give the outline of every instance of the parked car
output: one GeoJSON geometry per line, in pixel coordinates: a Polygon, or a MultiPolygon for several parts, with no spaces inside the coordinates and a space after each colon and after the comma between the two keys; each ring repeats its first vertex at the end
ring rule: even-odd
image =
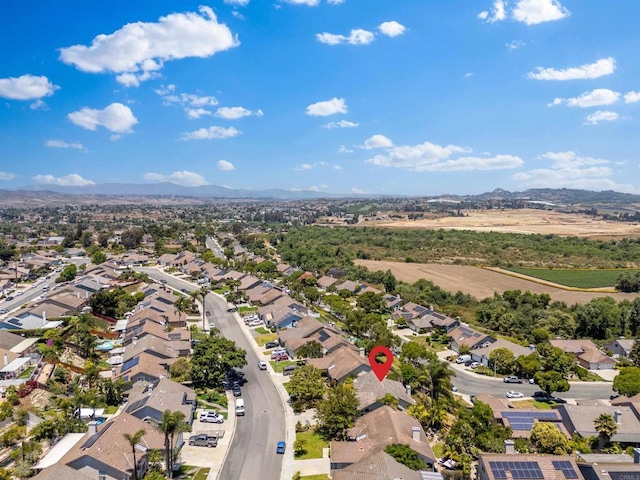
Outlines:
{"type": "Polygon", "coordinates": [[[284,376],[288,376],[292,374],[295,369],[296,371],[297,367],[296,365],[288,365],[290,366],[286,366],[283,370],[283,374],[284,376]]]}
{"type": "Polygon", "coordinates": [[[265,323],[261,320],[251,320],[248,325],[251,327],[259,326],[264,324],[265,323]]]}
{"type": "Polygon", "coordinates": [[[286,447],[286,443],[283,441],[279,441],[277,444],[276,454],[284,454],[285,452],[286,447]]]}
{"type": "Polygon", "coordinates": [[[547,394],[547,392],[541,391],[537,391],[533,393],[532,397],[535,399],[547,399],[551,398],[550,395],[547,394]]]}
{"type": "Polygon", "coordinates": [[[217,446],[218,442],[218,436],[210,436],[205,433],[203,434],[194,435],[189,438],[189,445],[194,446],[205,446],[211,448],[217,446]]]}
{"type": "Polygon", "coordinates": [[[6,314],[8,313],[8,309],[4,308],[3,308],[1,309],[0,310],[0,314],[6,314]]]}
{"type": "Polygon", "coordinates": [[[267,349],[277,348],[280,346],[278,341],[271,341],[269,342],[268,342],[263,346],[267,349]]]}
{"type": "Polygon", "coordinates": [[[285,353],[284,354],[280,354],[275,356],[272,356],[272,360],[277,361],[284,361],[289,360],[289,356],[285,353]]]}
{"type": "Polygon", "coordinates": [[[471,362],[471,364],[469,365],[471,369],[475,369],[479,367],[481,364],[478,362],[471,362]]]}
{"type": "Polygon", "coordinates": [[[468,361],[472,360],[470,355],[466,354],[464,355],[459,355],[456,360],[457,365],[458,364],[462,364],[468,361]]]}
{"type": "Polygon", "coordinates": [[[516,376],[507,376],[509,377],[505,377],[503,380],[504,383],[523,383],[523,380],[516,376]]]}
{"type": "Polygon", "coordinates": [[[5,300],[7,301],[11,301],[15,299],[14,298],[13,296],[7,296],[5,300]]]}
{"type": "Polygon", "coordinates": [[[238,386],[234,386],[233,390],[233,395],[236,397],[240,397],[241,395],[241,388],[238,386]]]}
{"type": "Polygon", "coordinates": [[[211,411],[206,411],[208,412],[202,412],[199,418],[200,422],[207,423],[223,423],[225,418],[221,415],[215,412],[211,411]]]}
{"type": "Polygon", "coordinates": [[[258,368],[261,370],[266,370],[267,368],[267,363],[264,361],[259,361],[258,364],[258,368]]]}
{"type": "Polygon", "coordinates": [[[529,384],[533,384],[531,385],[535,384],[535,380],[533,377],[528,380],[529,384]]]}
{"type": "Polygon", "coordinates": [[[524,397],[523,393],[516,391],[509,391],[506,393],[506,397],[509,398],[522,398],[524,397]]]}

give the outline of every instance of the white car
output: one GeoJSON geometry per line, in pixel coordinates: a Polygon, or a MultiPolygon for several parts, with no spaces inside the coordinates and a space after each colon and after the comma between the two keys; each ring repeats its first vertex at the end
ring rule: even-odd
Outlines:
{"type": "Polygon", "coordinates": [[[524,397],[523,393],[516,391],[509,391],[506,393],[506,397],[509,398],[522,398],[524,397]]]}
{"type": "Polygon", "coordinates": [[[215,412],[211,411],[205,411],[200,414],[199,420],[200,422],[211,423],[223,423],[224,421],[224,417],[215,412]]]}

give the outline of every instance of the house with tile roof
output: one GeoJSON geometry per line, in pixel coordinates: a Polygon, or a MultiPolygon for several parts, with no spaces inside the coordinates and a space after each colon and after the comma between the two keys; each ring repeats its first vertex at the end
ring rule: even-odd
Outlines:
{"type": "Polygon", "coordinates": [[[540,455],[508,453],[506,454],[482,454],[479,459],[477,472],[478,480],[524,479],[537,480],[565,480],[569,479],[580,480],[585,480],[579,469],[574,457],[566,455],[540,455]]]}
{"type": "Polygon", "coordinates": [[[554,406],[561,416],[563,424],[568,432],[576,433],[585,438],[592,436],[598,436],[598,432],[595,429],[594,422],[597,417],[603,413],[611,415],[616,421],[617,432],[611,437],[611,441],[631,445],[640,445],[640,413],[634,406],[634,404],[610,406],[602,405],[577,405],[564,404],[554,406]]]}
{"type": "Polygon", "coordinates": [[[381,382],[373,372],[367,372],[354,379],[353,384],[354,389],[359,402],[358,410],[365,413],[373,411],[386,405],[381,401],[385,396],[390,395],[397,400],[399,409],[404,410],[411,405],[415,405],[415,402],[411,396],[411,391],[410,387],[405,387],[401,382],[385,378],[381,382]]]}
{"type": "Polygon", "coordinates": [[[437,460],[428,442],[426,435],[419,422],[414,418],[403,412],[398,411],[388,406],[383,406],[357,419],[353,427],[348,430],[347,436],[350,441],[332,441],[330,447],[330,456],[332,475],[336,471],[357,463],[361,461],[367,456],[383,450],[390,444],[399,443],[407,445],[413,450],[428,464],[433,465],[437,460]]]}
{"type": "Polygon", "coordinates": [[[628,358],[634,345],[636,340],[632,338],[632,339],[619,338],[615,340],[610,344],[605,346],[607,350],[612,352],[615,356],[623,358],[628,358]]]}
{"type": "Polygon", "coordinates": [[[448,336],[450,340],[450,348],[457,353],[459,352],[461,346],[467,347],[471,350],[487,345],[496,341],[496,339],[487,334],[482,333],[471,328],[466,325],[461,325],[448,332],[448,336]]]}
{"type": "Polygon", "coordinates": [[[559,348],[566,353],[570,353],[574,355],[579,365],[589,370],[607,370],[614,369],[616,364],[615,360],[604,353],[590,339],[559,339],[557,340],[550,340],[551,345],[559,348]]]}
{"type": "Polygon", "coordinates": [[[379,451],[369,454],[364,457],[358,462],[339,470],[332,471],[332,480],[379,480],[384,479],[421,480],[442,479],[442,475],[427,477],[423,476],[422,472],[413,470],[398,462],[392,457],[383,451],[379,451]]]}
{"type": "Polygon", "coordinates": [[[151,450],[164,450],[164,435],[153,426],[124,412],[101,425],[91,422],[83,440],[75,444],[61,459],[60,463],[68,466],[94,479],[119,480],[132,478],[134,468],[138,469],[139,479],[144,475],[148,467],[148,455],[151,450]],[[136,448],[137,452],[136,459],[138,464],[134,466],[132,450],[123,435],[127,433],[132,435],[140,429],[145,430],[145,434],[136,448]]]}
{"type": "Polygon", "coordinates": [[[34,480],[94,480],[94,478],[63,464],[56,464],[41,470],[42,471],[30,479],[34,480]]]}
{"type": "Polygon", "coordinates": [[[138,382],[129,391],[128,400],[124,407],[124,411],[139,419],[148,423],[161,424],[163,412],[169,410],[173,412],[178,411],[183,413],[189,424],[193,423],[193,414],[196,408],[196,395],[194,390],[167,378],[163,378],[155,382],[150,383],[138,382]]]}
{"type": "Polygon", "coordinates": [[[532,353],[533,350],[529,348],[504,339],[499,339],[492,343],[486,344],[478,348],[473,349],[470,351],[471,359],[485,366],[489,366],[489,357],[492,352],[500,348],[505,348],[513,353],[514,357],[517,358],[520,356],[526,356],[532,353]]]}
{"type": "Polygon", "coordinates": [[[338,282],[339,280],[333,277],[327,276],[321,276],[317,281],[318,288],[325,290],[338,282]]]}
{"type": "Polygon", "coordinates": [[[321,358],[308,359],[307,364],[314,366],[320,370],[325,371],[329,380],[341,383],[350,377],[356,377],[361,374],[371,371],[369,362],[364,353],[364,349],[361,349],[357,352],[345,345],[344,345],[331,353],[321,358]]]}

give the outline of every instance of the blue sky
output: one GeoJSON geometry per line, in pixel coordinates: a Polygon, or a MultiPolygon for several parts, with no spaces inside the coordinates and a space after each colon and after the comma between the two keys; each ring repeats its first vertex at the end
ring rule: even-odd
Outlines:
{"type": "Polygon", "coordinates": [[[416,195],[481,193],[498,187],[514,191],[535,187],[560,187],[640,193],[638,122],[640,118],[640,2],[623,0],[219,0],[210,3],[130,0],[45,2],[25,0],[0,1],[0,40],[5,46],[0,56],[0,189],[37,184],[76,185],[113,182],[142,183],[169,181],[183,185],[220,184],[231,188],[313,190],[337,193],[374,193],[416,195]]]}

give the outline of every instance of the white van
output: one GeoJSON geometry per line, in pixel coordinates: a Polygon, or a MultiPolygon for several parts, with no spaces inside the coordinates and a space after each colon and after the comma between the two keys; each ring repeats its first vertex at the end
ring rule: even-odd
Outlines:
{"type": "Polygon", "coordinates": [[[472,360],[471,355],[459,355],[456,360],[456,363],[459,364],[465,363],[472,360]]]}
{"type": "Polygon", "coordinates": [[[235,412],[237,416],[244,416],[245,414],[245,408],[244,401],[242,398],[238,398],[237,400],[236,398],[235,408],[235,412]]]}

